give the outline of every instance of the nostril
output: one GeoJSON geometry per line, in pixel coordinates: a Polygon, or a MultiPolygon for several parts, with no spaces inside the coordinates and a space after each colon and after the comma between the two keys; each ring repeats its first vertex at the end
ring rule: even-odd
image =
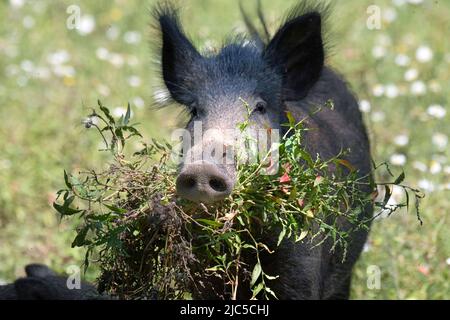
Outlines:
{"type": "Polygon", "coordinates": [[[218,192],[223,192],[227,190],[227,186],[223,178],[212,178],[209,182],[210,187],[214,190],[218,192]]]}

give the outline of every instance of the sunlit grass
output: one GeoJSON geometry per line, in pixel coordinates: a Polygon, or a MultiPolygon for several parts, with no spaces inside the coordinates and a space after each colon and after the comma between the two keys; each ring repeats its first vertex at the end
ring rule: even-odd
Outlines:
{"type": "MultiPolygon", "coordinates": [[[[103,1],[79,1],[82,12],[94,18],[95,26],[92,32],[82,35],[66,28],[67,8],[73,1],[25,1],[23,6],[13,6],[7,1],[0,2],[0,13],[10,22],[0,25],[0,229],[0,278],[10,280],[21,273],[25,264],[32,261],[46,262],[61,272],[70,264],[80,264],[84,253],[69,248],[74,234],[65,223],[60,225],[51,206],[55,193],[61,186],[60,179],[63,167],[75,172],[80,168],[101,165],[103,160],[94,150],[97,146],[97,140],[81,133],[83,129],[81,122],[88,106],[93,105],[99,97],[107,105],[114,103],[123,108],[129,100],[133,111],[142,123],[141,129],[147,136],[164,137],[177,125],[176,108],[150,112],[155,91],[162,87],[148,42],[156,37],[150,30],[148,9],[154,1],[117,2],[103,1]]],[[[449,298],[450,267],[446,261],[450,256],[450,244],[448,233],[449,185],[450,181],[448,88],[450,84],[450,43],[446,41],[449,25],[450,5],[444,1],[424,1],[416,5],[397,0],[355,1],[336,1],[336,12],[333,53],[328,60],[345,76],[360,99],[367,101],[364,115],[370,131],[374,159],[378,162],[386,160],[404,165],[409,183],[426,189],[427,196],[423,203],[423,226],[419,228],[411,214],[399,213],[387,219],[377,220],[373,226],[368,246],[356,268],[353,283],[353,298],[449,298]],[[381,30],[366,29],[367,7],[375,3],[381,7],[384,16],[381,30]],[[378,265],[382,273],[381,290],[371,290],[366,287],[368,265],[378,265]],[[441,118],[428,109],[437,104],[448,111],[441,118]],[[432,57],[423,50],[417,50],[424,47],[431,49],[432,57]],[[397,136],[407,136],[406,142],[397,136]]],[[[186,1],[183,21],[198,45],[219,44],[224,37],[242,29],[237,6],[233,1],[193,1],[186,1]]],[[[263,1],[270,22],[295,1],[263,1]]]]}

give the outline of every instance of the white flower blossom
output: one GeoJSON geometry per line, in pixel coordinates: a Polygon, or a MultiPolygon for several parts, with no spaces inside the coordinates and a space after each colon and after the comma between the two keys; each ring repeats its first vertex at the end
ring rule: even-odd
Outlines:
{"type": "Polygon", "coordinates": [[[404,146],[408,145],[409,141],[409,137],[405,134],[403,134],[396,136],[394,139],[394,143],[399,146],[404,146]]]}
{"type": "Polygon", "coordinates": [[[141,80],[138,76],[134,75],[131,76],[127,79],[128,83],[131,87],[139,87],[141,84],[141,80]]]}
{"type": "Polygon", "coordinates": [[[435,190],[435,186],[434,183],[426,179],[422,179],[418,181],[418,186],[421,190],[422,189],[427,192],[433,192],[435,190]]]}
{"type": "Polygon", "coordinates": [[[372,53],[373,57],[374,57],[378,59],[384,57],[386,54],[386,48],[382,46],[375,46],[374,48],[373,46],[372,53]]]}
{"type": "Polygon", "coordinates": [[[418,161],[414,161],[413,165],[413,169],[414,168],[419,171],[424,172],[428,171],[427,170],[427,165],[422,162],[418,161]]]}
{"type": "MultiPolygon", "coordinates": [[[[127,111],[127,108],[121,107],[117,107],[112,110],[112,112],[113,116],[117,118],[122,117],[120,116],[125,116],[127,111]]],[[[130,118],[132,118],[134,114],[132,110],[130,110],[130,118]]]]}
{"type": "Polygon", "coordinates": [[[445,134],[441,133],[434,133],[432,136],[432,142],[436,147],[437,145],[438,149],[443,150],[445,149],[448,143],[448,138],[445,134]]]}
{"type": "Polygon", "coordinates": [[[395,58],[395,63],[399,66],[407,66],[409,65],[411,60],[407,55],[403,54],[398,54],[395,58]]]}
{"type": "Polygon", "coordinates": [[[10,5],[14,8],[20,8],[25,4],[25,0],[9,0],[10,5]]]}
{"type": "Polygon", "coordinates": [[[423,95],[425,94],[427,90],[426,91],[426,86],[423,81],[418,80],[418,81],[413,82],[410,87],[410,90],[412,94],[417,95],[423,95]]]}
{"type": "Polygon", "coordinates": [[[124,41],[129,44],[136,44],[140,42],[141,40],[141,34],[137,31],[129,31],[125,33],[123,39],[124,37],[124,41]]]}
{"type": "Polygon", "coordinates": [[[446,109],[440,105],[434,104],[432,105],[430,105],[427,109],[427,113],[431,116],[437,118],[441,118],[445,117],[446,113],[446,109]]]}
{"type": "Polygon", "coordinates": [[[381,111],[376,111],[372,113],[371,117],[372,121],[377,122],[382,122],[385,118],[385,113],[381,111]]]}
{"type": "Polygon", "coordinates": [[[372,92],[374,96],[378,97],[382,96],[385,90],[383,86],[384,85],[378,84],[377,84],[372,88],[372,92]]]}
{"type": "Polygon", "coordinates": [[[133,98],[132,101],[135,106],[140,109],[144,107],[145,103],[143,99],[141,97],[137,96],[133,98]]]}
{"type": "Polygon", "coordinates": [[[440,163],[436,161],[432,161],[430,165],[430,166],[429,170],[431,174],[436,174],[441,172],[442,171],[442,167],[440,163]]]}
{"type": "Polygon", "coordinates": [[[76,29],[80,35],[87,35],[93,32],[95,28],[95,18],[91,15],[84,15],[80,17],[80,19],[79,24],[76,29]]]}
{"type": "Polygon", "coordinates": [[[399,92],[399,91],[396,85],[394,84],[387,84],[385,88],[385,93],[386,97],[390,98],[394,98],[398,96],[399,92]]]}
{"type": "Polygon", "coordinates": [[[110,57],[110,53],[108,49],[103,47],[100,47],[96,49],[96,55],[98,59],[103,60],[108,60],[110,57]]]}
{"type": "Polygon", "coordinates": [[[431,49],[429,47],[425,46],[420,46],[416,51],[416,58],[419,62],[423,63],[431,61],[433,57],[433,53],[431,49]]]}
{"type": "Polygon", "coordinates": [[[116,40],[119,36],[120,35],[120,31],[118,27],[113,25],[109,27],[106,32],[106,37],[110,40],[116,40]]]}
{"type": "Polygon", "coordinates": [[[53,52],[48,55],[47,58],[48,63],[52,64],[53,65],[61,65],[67,63],[70,59],[70,54],[65,50],[60,50],[53,52]]]}
{"type": "Polygon", "coordinates": [[[410,82],[416,80],[418,76],[418,71],[419,70],[413,68],[409,69],[405,72],[404,77],[405,80],[410,82]]]}
{"type": "Polygon", "coordinates": [[[361,100],[359,103],[359,110],[362,112],[366,113],[370,112],[371,109],[371,105],[369,101],[365,100],[361,100]]]}
{"type": "Polygon", "coordinates": [[[121,67],[122,67],[124,63],[124,59],[121,54],[115,53],[111,53],[109,57],[108,61],[115,66],[120,68],[121,67]]]}
{"type": "Polygon", "coordinates": [[[390,158],[390,162],[394,165],[399,166],[403,166],[406,162],[406,156],[403,154],[392,154],[390,158]]]}
{"type": "Polygon", "coordinates": [[[397,13],[395,9],[391,7],[389,7],[383,10],[383,18],[388,22],[392,22],[396,19],[397,15],[397,13]]]}

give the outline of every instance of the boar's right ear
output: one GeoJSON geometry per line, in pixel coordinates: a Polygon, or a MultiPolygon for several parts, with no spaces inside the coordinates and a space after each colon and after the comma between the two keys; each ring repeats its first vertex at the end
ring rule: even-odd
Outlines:
{"type": "Polygon", "coordinates": [[[173,99],[179,103],[186,105],[190,105],[194,102],[195,98],[193,94],[195,81],[194,77],[197,72],[195,69],[200,60],[201,56],[184,33],[181,26],[176,10],[166,3],[158,6],[154,11],[154,15],[159,24],[162,39],[161,52],[162,74],[165,84],[169,91],[173,99]]]}
{"type": "Polygon", "coordinates": [[[288,100],[295,100],[304,97],[319,78],[324,64],[324,50],[321,31],[321,13],[313,11],[292,16],[282,25],[268,44],[264,54],[265,59],[272,65],[277,67],[283,75],[283,99],[288,100]]]}

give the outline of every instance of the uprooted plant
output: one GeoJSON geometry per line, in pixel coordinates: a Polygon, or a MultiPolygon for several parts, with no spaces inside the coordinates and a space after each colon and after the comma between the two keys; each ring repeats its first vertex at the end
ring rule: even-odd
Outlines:
{"type": "MultiPolygon", "coordinates": [[[[88,170],[75,175],[64,172],[65,188],[59,191],[54,207],[63,217],[79,217],[77,233],[71,247],[86,247],[85,269],[94,261],[100,267],[99,290],[124,299],[178,299],[191,297],[208,285],[196,279],[210,277],[222,282],[227,294],[221,297],[235,299],[240,285],[249,285],[254,298],[266,298],[277,297],[267,282],[276,281],[277,275],[266,273],[259,258],[262,252],[272,253],[284,241],[311,241],[318,238],[317,245],[330,238],[333,243],[332,249],[341,248],[344,260],[349,231],[345,232],[336,227],[336,220],[344,218],[354,224],[354,229],[366,227],[367,221],[359,221],[358,216],[364,207],[371,204],[389,214],[402,207],[408,207],[411,193],[415,200],[415,209],[419,218],[419,201],[423,196],[421,192],[403,184],[404,172],[393,181],[377,184],[369,176],[361,177],[349,162],[342,158],[343,153],[327,160],[312,156],[302,147],[303,123],[297,122],[288,114],[287,132],[278,146],[280,168],[276,175],[263,175],[261,163],[237,165],[237,180],[233,193],[225,200],[212,204],[197,204],[178,198],[175,191],[176,167],[170,160],[173,147],[167,142],[142,142],[142,149],[128,156],[125,148],[129,140],[143,137],[136,127],[130,123],[130,107],[120,119],[114,119],[107,108],[98,101],[100,111],[95,111],[83,122],[87,128],[95,128],[102,137],[105,147],[102,151],[110,152],[111,160],[106,170],[88,170]],[[405,204],[388,205],[393,185],[402,187],[406,196],[405,204]],[[266,233],[278,234],[276,244],[264,243],[266,233]],[[384,187],[385,193],[383,200],[377,201],[377,185],[384,187]],[[359,188],[362,183],[368,185],[373,192],[365,193],[359,188]],[[330,166],[336,167],[334,174],[327,174],[330,166]]],[[[387,164],[382,164],[373,170],[385,168],[388,174],[393,177],[387,164]]]]}

